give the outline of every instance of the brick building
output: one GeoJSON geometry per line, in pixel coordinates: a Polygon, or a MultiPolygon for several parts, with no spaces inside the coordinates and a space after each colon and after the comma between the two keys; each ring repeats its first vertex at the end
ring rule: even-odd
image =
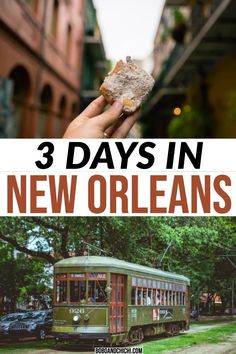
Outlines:
{"type": "Polygon", "coordinates": [[[10,131],[0,136],[15,137],[59,137],[71,119],[75,116],[79,104],[83,46],[85,0],[0,0],[0,109],[0,126],[6,127],[11,120],[10,131]]]}

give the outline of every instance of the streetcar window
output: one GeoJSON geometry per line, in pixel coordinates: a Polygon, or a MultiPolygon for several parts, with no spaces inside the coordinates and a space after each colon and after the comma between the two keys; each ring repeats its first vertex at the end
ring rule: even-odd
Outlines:
{"type": "Polygon", "coordinates": [[[147,305],[153,305],[153,292],[150,288],[147,293],[147,305]]]}
{"type": "Polygon", "coordinates": [[[184,301],[183,296],[184,295],[181,291],[180,293],[180,304],[181,306],[184,305],[184,301]]]}
{"type": "Polygon", "coordinates": [[[160,282],[155,280],[142,278],[136,278],[136,282],[134,277],[132,277],[131,301],[131,305],[156,306],[177,306],[181,305],[181,306],[185,305],[185,295],[183,291],[184,287],[178,284],[167,282],[160,282]],[[144,284],[150,285],[146,287],[144,284]],[[140,285],[142,281],[142,287],[140,285]]]}
{"type": "Polygon", "coordinates": [[[143,301],[143,289],[142,288],[138,288],[138,305],[142,305],[143,301]]]}
{"type": "Polygon", "coordinates": [[[57,280],[56,283],[56,302],[59,303],[65,303],[67,300],[67,281],[65,280],[57,280]]]}
{"type": "Polygon", "coordinates": [[[185,294],[183,292],[183,299],[182,304],[185,305],[185,294]]]}
{"type": "Polygon", "coordinates": [[[106,290],[105,292],[106,286],[106,281],[100,280],[89,280],[88,285],[88,304],[97,303],[104,303],[107,301],[106,290]]]}
{"type": "Polygon", "coordinates": [[[171,293],[174,295],[172,295],[173,305],[176,305],[176,296],[175,292],[171,293]]]}
{"type": "Polygon", "coordinates": [[[164,305],[164,290],[160,290],[160,300],[161,300],[160,304],[163,305],[164,305]]]}
{"type": "Polygon", "coordinates": [[[172,291],[169,291],[169,303],[167,304],[172,305],[173,305],[173,302],[172,291]]]}
{"type": "Polygon", "coordinates": [[[156,295],[155,299],[156,299],[155,301],[155,305],[159,305],[160,303],[160,293],[157,289],[156,291],[156,295]]]}
{"type": "Polygon", "coordinates": [[[152,305],[156,305],[156,289],[153,289],[152,292],[152,305]]]}
{"type": "Polygon", "coordinates": [[[80,302],[78,303],[84,304],[86,299],[86,281],[84,280],[72,280],[74,281],[70,281],[70,302],[80,302]]]}
{"type": "Polygon", "coordinates": [[[142,278],[138,278],[138,286],[142,286],[143,285],[143,281],[142,278]]]}
{"type": "Polygon", "coordinates": [[[168,291],[164,291],[164,305],[168,305],[168,291]]]}
{"type": "Polygon", "coordinates": [[[133,305],[137,305],[138,304],[137,299],[137,295],[136,297],[137,292],[137,288],[132,287],[134,288],[132,288],[131,297],[131,304],[133,305]]]}
{"type": "Polygon", "coordinates": [[[146,306],[147,304],[147,289],[143,289],[143,296],[141,304],[146,306]]]}

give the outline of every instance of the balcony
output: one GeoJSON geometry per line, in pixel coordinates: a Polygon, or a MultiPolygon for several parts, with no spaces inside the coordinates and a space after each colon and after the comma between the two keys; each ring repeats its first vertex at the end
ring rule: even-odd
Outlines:
{"type": "Polygon", "coordinates": [[[84,38],[84,43],[91,56],[92,57],[93,57],[95,61],[104,60],[105,56],[105,52],[102,40],[101,38],[94,36],[90,36],[86,35],[84,38]]]}
{"type": "MultiPolygon", "coordinates": [[[[214,64],[224,56],[236,49],[236,2],[231,0],[212,0],[206,7],[206,2],[196,1],[195,5],[191,8],[191,11],[187,26],[188,28],[184,45],[176,44],[166,61],[163,63],[161,73],[157,79],[152,98],[146,107],[144,114],[145,115],[159,102],[164,99],[164,96],[178,94],[183,95],[185,88],[189,83],[200,78],[212,69],[214,64]]],[[[166,3],[167,6],[178,5],[185,5],[187,1],[169,0],[166,3]]]]}
{"type": "Polygon", "coordinates": [[[187,44],[184,50],[171,68],[163,81],[164,85],[166,86],[171,84],[175,86],[182,82],[183,83],[187,82],[190,77],[191,79],[199,77],[200,71],[209,71],[215,62],[234,48],[236,48],[236,5],[235,1],[225,0],[223,1],[213,1],[209,16],[205,18],[199,17],[199,13],[193,8],[190,18],[191,27],[190,32],[191,35],[189,44],[187,44]]]}

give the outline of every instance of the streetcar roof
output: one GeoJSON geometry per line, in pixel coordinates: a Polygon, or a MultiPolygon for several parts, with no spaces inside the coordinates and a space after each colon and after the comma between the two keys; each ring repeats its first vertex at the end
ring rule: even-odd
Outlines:
{"type": "Polygon", "coordinates": [[[130,271],[142,273],[146,275],[152,275],[159,276],[172,279],[179,280],[186,282],[189,284],[190,282],[189,278],[185,277],[185,276],[157,269],[128,262],[111,257],[93,256],[81,256],[77,257],[72,257],[61,260],[54,264],[55,268],[60,267],[100,267],[115,268],[128,270],[130,271]]]}

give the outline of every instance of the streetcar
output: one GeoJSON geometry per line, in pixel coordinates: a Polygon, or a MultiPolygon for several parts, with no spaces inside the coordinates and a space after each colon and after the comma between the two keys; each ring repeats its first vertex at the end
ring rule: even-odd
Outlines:
{"type": "Polygon", "coordinates": [[[91,256],[81,256],[64,259],[56,263],[54,267],[54,283],[53,334],[57,342],[71,343],[73,341],[81,344],[90,343],[103,346],[110,345],[131,344],[140,343],[144,338],[161,334],[176,335],[181,331],[189,329],[190,307],[189,286],[191,281],[185,276],[123,261],[111,257],[91,256]]]}

